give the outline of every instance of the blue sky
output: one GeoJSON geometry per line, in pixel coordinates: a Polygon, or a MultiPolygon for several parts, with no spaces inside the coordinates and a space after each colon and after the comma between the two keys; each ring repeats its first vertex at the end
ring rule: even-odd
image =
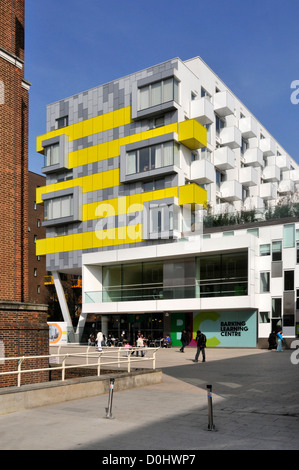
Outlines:
{"type": "Polygon", "coordinates": [[[153,0],[149,1],[135,0],[26,0],[25,47],[25,78],[31,82],[29,114],[29,169],[40,174],[43,160],[35,150],[36,136],[46,132],[46,105],[53,102],[175,57],[185,60],[199,55],[261,122],[299,164],[299,106],[291,103],[291,82],[299,79],[299,0],[153,0]]]}

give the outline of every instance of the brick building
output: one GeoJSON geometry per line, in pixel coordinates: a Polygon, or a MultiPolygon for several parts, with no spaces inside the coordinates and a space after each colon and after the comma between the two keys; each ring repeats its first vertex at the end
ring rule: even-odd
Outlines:
{"type": "MultiPolygon", "coordinates": [[[[48,353],[48,329],[46,321],[46,306],[30,303],[28,275],[28,92],[31,84],[24,79],[24,20],[25,0],[1,0],[0,5],[0,159],[1,168],[0,177],[1,198],[0,203],[0,212],[2,219],[0,230],[0,337],[1,348],[5,353],[5,358],[13,356],[26,355],[39,355],[48,353]]],[[[26,374],[25,378],[26,382],[35,381],[36,377],[26,374]]],[[[15,376],[8,382],[2,381],[1,385],[11,385],[15,383],[15,376]]],[[[5,369],[6,365],[0,365],[0,371],[5,369]]]]}
{"type": "Polygon", "coordinates": [[[45,228],[42,224],[43,218],[43,206],[36,204],[36,190],[45,184],[45,177],[39,174],[29,171],[28,176],[29,185],[28,192],[28,269],[29,291],[29,302],[48,304],[49,298],[49,292],[45,284],[45,277],[47,274],[45,257],[43,256],[36,255],[36,240],[45,237],[45,228]]]}

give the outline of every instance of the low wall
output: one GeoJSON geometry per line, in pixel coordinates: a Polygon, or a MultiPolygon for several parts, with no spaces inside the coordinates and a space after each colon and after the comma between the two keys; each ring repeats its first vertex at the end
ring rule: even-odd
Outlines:
{"type": "Polygon", "coordinates": [[[21,411],[38,407],[57,404],[63,402],[91,397],[103,394],[109,394],[110,377],[115,378],[114,387],[114,392],[160,383],[162,382],[162,370],[138,370],[130,373],[124,372],[117,372],[114,374],[108,374],[98,377],[87,377],[76,379],[43,383],[39,384],[25,385],[19,388],[15,387],[0,389],[0,415],[21,411]]]}

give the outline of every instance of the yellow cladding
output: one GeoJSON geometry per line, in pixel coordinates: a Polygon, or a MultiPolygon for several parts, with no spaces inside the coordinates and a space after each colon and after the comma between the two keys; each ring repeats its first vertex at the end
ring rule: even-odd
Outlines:
{"type": "Polygon", "coordinates": [[[93,248],[98,248],[122,244],[135,243],[142,241],[142,225],[140,224],[123,227],[119,227],[103,230],[98,230],[91,232],[79,233],[60,237],[56,237],[37,240],[36,249],[36,255],[45,255],[50,253],[54,253],[66,251],[83,250],[93,248]]]}
{"type": "Polygon", "coordinates": [[[120,147],[128,144],[137,142],[152,138],[157,136],[161,136],[170,133],[177,133],[177,123],[173,123],[159,128],[146,131],[100,144],[72,152],[69,153],[69,168],[73,168],[79,166],[115,157],[120,155],[120,147]]]}
{"type": "Polygon", "coordinates": [[[98,173],[74,179],[52,184],[37,188],[36,193],[36,201],[38,204],[42,203],[42,195],[57,191],[74,187],[79,186],[82,188],[82,192],[94,191],[120,185],[119,169],[114,170],[109,170],[105,172],[98,173]]]}
{"type": "Polygon", "coordinates": [[[206,128],[202,125],[195,119],[190,119],[179,123],[179,141],[187,147],[192,150],[200,148],[206,147],[207,143],[207,132],[206,128]]]}
{"type": "Polygon", "coordinates": [[[205,190],[193,182],[192,184],[181,186],[179,188],[179,205],[195,204],[200,205],[206,207],[207,198],[207,194],[206,190],[205,190]]]}
{"type": "MultiPolygon", "coordinates": [[[[143,211],[143,203],[147,201],[152,201],[172,197],[179,197],[179,205],[189,204],[206,205],[206,191],[202,188],[195,184],[190,184],[183,186],[170,188],[114,199],[96,203],[87,204],[83,206],[83,220],[90,220],[128,213],[143,211]]],[[[83,250],[91,248],[98,248],[117,245],[142,242],[142,224],[137,224],[128,226],[97,230],[58,237],[54,237],[37,240],[36,254],[39,255],[77,250],[83,250]]]]}
{"type": "Polygon", "coordinates": [[[58,135],[68,135],[70,141],[74,140],[117,127],[131,123],[131,106],[104,114],[103,115],[88,119],[63,128],[52,131],[37,137],[37,152],[43,153],[42,141],[49,139],[58,135]]]}
{"type": "Polygon", "coordinates": [[[127,214],[142,211],[144,202],[158,200],[173,197],[178,197],[178,188],[176,187],[169,188],[128,196],[90,203],[83,206],[83,221],[91,220],[105,216],[107,217],[117,215],[127,214]]]}

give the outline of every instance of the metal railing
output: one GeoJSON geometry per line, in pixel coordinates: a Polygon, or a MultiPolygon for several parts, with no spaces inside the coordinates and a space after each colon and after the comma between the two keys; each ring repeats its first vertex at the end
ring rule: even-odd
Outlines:
{"type": "Polygon", "coordinates": [[[17,369],[3,372],[0,372],[0,377],[8,375],[17,375],[17,387],[21,387],[21,382],[22,374],[60,370],[62,371],[61,381],[65,381],[66,370],[71,369],[86,368],[95,367],[97,371],[97,376],[101,376],[101,368],[107,366],[117,366],[119,369],[122,365],[126,365],[126,369],[130,374],[132,363],[152,361],[152,369],[155,370],[156,366],[156,353],[159,348],[149,347],[144,348],[136,347],[129,348],[119,347],[110,348],[105,347],[101,351],[94,351],[95,346],[88,346],[84,352],[74,353],[61,352],[62,347],[58,347],[57,353],[39,356],[26,356],[5,358],[1,358],[1,365],[8,361],[17,361],[17,369]],[[34,369],[28,369],[22,370],[22,364],[26,359],[31,361],[35,359],[49,359],[49,363],[61,363],[61,365],[34,369]],[[67,360],[72,358],[77,363],[67,365],[67,360]],[[76,361],[84,359],[85,363],[80,364],[76,361]],[[137,356],[137,352],[144,356],[137,356]]]}

